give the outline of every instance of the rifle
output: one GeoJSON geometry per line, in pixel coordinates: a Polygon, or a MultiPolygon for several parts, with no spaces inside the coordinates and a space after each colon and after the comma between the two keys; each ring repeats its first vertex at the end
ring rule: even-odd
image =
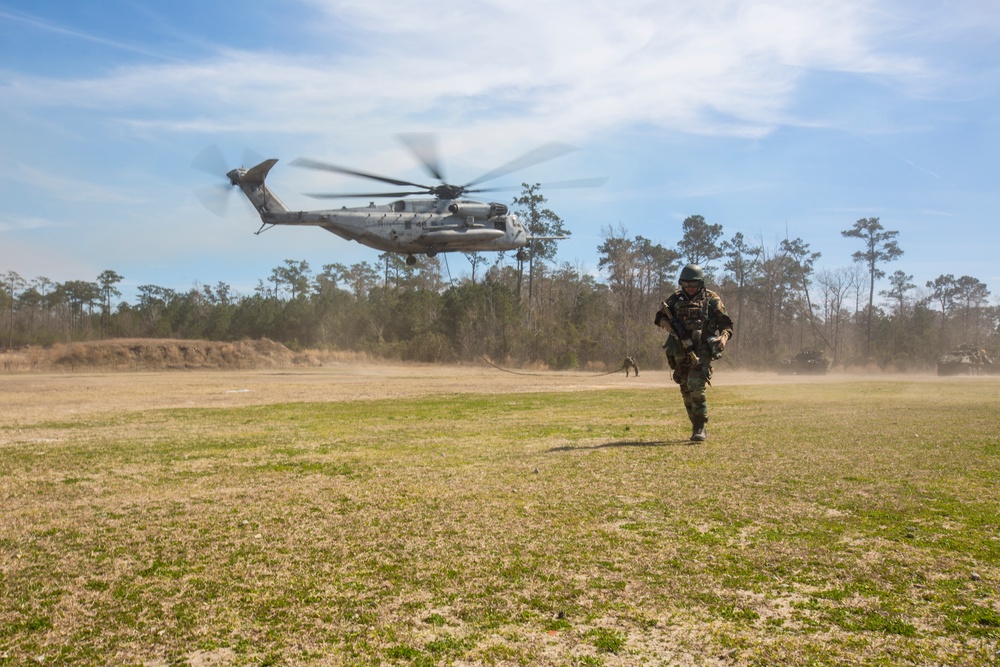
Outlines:
{"type": "Polygon", "coordinates": [[[666,302],[661,302],[661,308],[657,313],[654,320],[654,324],[663,328],[663,321],[667,323],[669,328],[679,340],[687,356],[689,363],[694,367],[701,366],[702,363],[697,353],[691,334],[683,324],[679,320],[676,315],[666,302]]]}

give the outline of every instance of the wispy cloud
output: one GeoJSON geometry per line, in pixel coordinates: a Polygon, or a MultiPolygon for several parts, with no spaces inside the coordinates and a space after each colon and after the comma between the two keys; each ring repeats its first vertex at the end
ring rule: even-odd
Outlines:
{"type": "MultiPolygon", "coordinates": [[[[87,79],[11,78],[0,88],[8,105],[116,110],[136,127],[184,131],[256,130],[327,133],[330,125],[362,127],[373,119],[400,127],[416,125],[428,114],[473,137],[485,128],[504,127],[509,134],[583,136],[628,124],[649,124],[686,132],[732,136],[760,136],[789,121],[788,109],[803,71],[823,69],[903,78],[925,67],[918,56],[881,52],[879,38],[894,23],[866,2],[822,1],[805,3],[789,1],[701,3],[627,1],[611,6],[593,1],[581,6],[562,2],[446,3],[429,13],[424,2],[313,0],[309,4],[324,17],[330,30],[360,33],[358,53],[335,49],[306,58],[226,49],[207,62],[127,67],[105,76],[87,79]]],[[[134,47],[7,12],[3,16],[124,49],[134,47]]]]}
{"type": "Polygon", "coordinates": [[[120,187],[111,187],[52,173],[24,164],[18,164],[0,171],[5,181],[19,183],[28,188],[43,192],[50,198],[72,203],[125,204],[133,204],[141,202],[139,198],[123,195],[120,187]]]}
{"type": "Polygon", "coordinates": [[[40,217],[12,217],[2,216],[0,219],[0,233],[16,231],[31,230],[53,227],[65,226],[64,225],[49,219],[40,217]]]}
{"type": "Polygon", "coordinates": [[[163,60],[179,62],[179,59],[132,44],[66,27],[57,24],[28,14],[0,9],[0,19],[6,20],[30,26],[37,29],[80,40],[98,44],[119,50],[163,60]]]}

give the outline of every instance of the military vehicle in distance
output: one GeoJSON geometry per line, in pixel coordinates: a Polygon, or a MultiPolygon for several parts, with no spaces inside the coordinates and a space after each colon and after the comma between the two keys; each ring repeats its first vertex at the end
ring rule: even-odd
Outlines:
{"type": "Polygon", "coordinates": [[[831,361],[827,358],[820,351],[806,349],[793,356],[778,362],[776,371],[780,374],[817,375],[827,374],[831,361]]]}
{"type": "Polygon", "coordinates": [[[969,344],[963,344],[939,357],[937,364],[937,372],[938,376],[969,375],[996,374],[1000,373],[1000,360],[987,354],[986,351],[969,344]]]}

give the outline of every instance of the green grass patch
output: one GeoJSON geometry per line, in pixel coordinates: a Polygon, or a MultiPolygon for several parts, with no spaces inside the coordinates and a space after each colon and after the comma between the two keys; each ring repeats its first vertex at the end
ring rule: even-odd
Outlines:
{"type": "Polygon", "coordinates": [[[971,382],[874,381],[712,388],[708,443],[692,446],[675,388],[498,395],[459,394],[424,398],[127,412],[72,421],[19,424],[16,438],[0,448],[0,488],[5,509],[0,544],[0,665],[44,661],[82,664],[185,664],[197,659],[228,664],[551,664],[812,664],[996,664],[1000,639],[1000,445],[1000,380],[971,382]]]}

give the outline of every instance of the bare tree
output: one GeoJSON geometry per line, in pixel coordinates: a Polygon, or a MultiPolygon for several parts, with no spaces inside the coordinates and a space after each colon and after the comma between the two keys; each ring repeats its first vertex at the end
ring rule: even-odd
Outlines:
{"type": "Polygon", "coordinates": [[[853,283],[851,272],[845,269],[839,269],[835,271],[824,270],[817,274],[817,281],[820,286],[823,300],[823,312],[828,334],[833,365],[837,364],[841,355],[842,339],[842,326],[845,316],[843,305],[847,294],[850,290],[853,283]]]}
{"type": "Polygon", "coordinates": [[[630,351],[633,342],[643,339],[642,330],[649,330],[649,324],[652,320],[653,304],[666,296],[659,294],[665,289],[671,289],[680,258],[677,252],[639,236],[632,239],[628,238],[626,229],[620,225],[616,228],[609,227],[603,230],[604,242],[598,248],[600,255],[598,266],[608,277],[608,285],[616,308],[615,321],[626,352],[630,351]]]}

